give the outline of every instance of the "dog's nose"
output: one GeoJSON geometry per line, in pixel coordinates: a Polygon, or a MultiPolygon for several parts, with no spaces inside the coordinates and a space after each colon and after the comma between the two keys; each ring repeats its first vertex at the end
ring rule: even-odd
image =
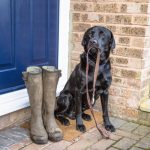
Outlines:
{"type": "Polygon", "coordinates": [[[97,40],[93,39],[94,40],[90,40],[91,44],[97,44],[97,40]]]}

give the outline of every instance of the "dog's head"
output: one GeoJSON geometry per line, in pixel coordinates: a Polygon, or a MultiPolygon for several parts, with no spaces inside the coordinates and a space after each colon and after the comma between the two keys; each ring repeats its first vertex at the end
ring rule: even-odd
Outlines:
{"type": "Polygon", "coordinates": [[[85,33],[83,37],[82,44],[82,45],[84,48],[85,52],[87,52],[90,48],[90,53],[97,53],[97,50],[100,50],[101,56],[106,55],[103,57],[105,57],[104,59],[109,56],[111,50],[112,52],[115,47],[115,40],[113,35],[111,31],[108,29],[104,27],[99,26],[95,26],[93,27],[88,29],[85,33]]]}

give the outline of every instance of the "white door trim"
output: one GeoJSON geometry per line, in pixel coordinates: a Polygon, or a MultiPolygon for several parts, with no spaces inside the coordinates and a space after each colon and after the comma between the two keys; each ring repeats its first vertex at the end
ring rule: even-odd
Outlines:
{"type": "MultiPolygon", "coordinates": [[[[69,34],[69,18],[70,4],[70,0],[60,0],[60,6],[59,4],[60,9],[59,14],[59,45],[58,68],[62,70],[62,76],[59,81],[57,91],[57,95],[61,89],[62,91],[62,89],[64,85],[67,80],[68,70],[68,58],[69,50],[68,46],[69,34]]],[[[20,90],[13,92],[12,92],[5,94],[0,95],[0,116],[16,111],[27,107],[29,106],[29,100],[26,88],[22,90],[20,90]]]]}

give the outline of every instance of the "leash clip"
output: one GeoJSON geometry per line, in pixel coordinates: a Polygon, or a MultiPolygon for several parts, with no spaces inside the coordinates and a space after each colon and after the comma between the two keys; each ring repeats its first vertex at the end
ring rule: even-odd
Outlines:
{"type": "Polygon", "coordinates": [[[94,105],[95,101],[94,95],[93,93],[92,100],[92,105],[94,105]]]}

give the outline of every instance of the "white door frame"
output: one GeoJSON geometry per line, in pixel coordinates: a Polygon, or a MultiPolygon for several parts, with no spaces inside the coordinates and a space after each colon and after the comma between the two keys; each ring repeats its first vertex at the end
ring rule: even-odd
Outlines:
{"type": "MultiPolygon", "coordinates": [[[[59,81],[57,91],[57,95],[62,89],[64,85],[67,80],[68,70],[68,58],[69,50],[68,46],[69,34],[69,18],[70,4],[70,0],[60,0],[59,9],[60,9],[59,14],[59,45],[58,64],[58,68],[62,70],[62,76],[59,81]]],[[[16,111],[27,107],[30,105],[28,96],[27,91],[26,89],[22,89],[14,92],[12,92],[5,94],[0,95],[0,116],[16,111]]]]}

